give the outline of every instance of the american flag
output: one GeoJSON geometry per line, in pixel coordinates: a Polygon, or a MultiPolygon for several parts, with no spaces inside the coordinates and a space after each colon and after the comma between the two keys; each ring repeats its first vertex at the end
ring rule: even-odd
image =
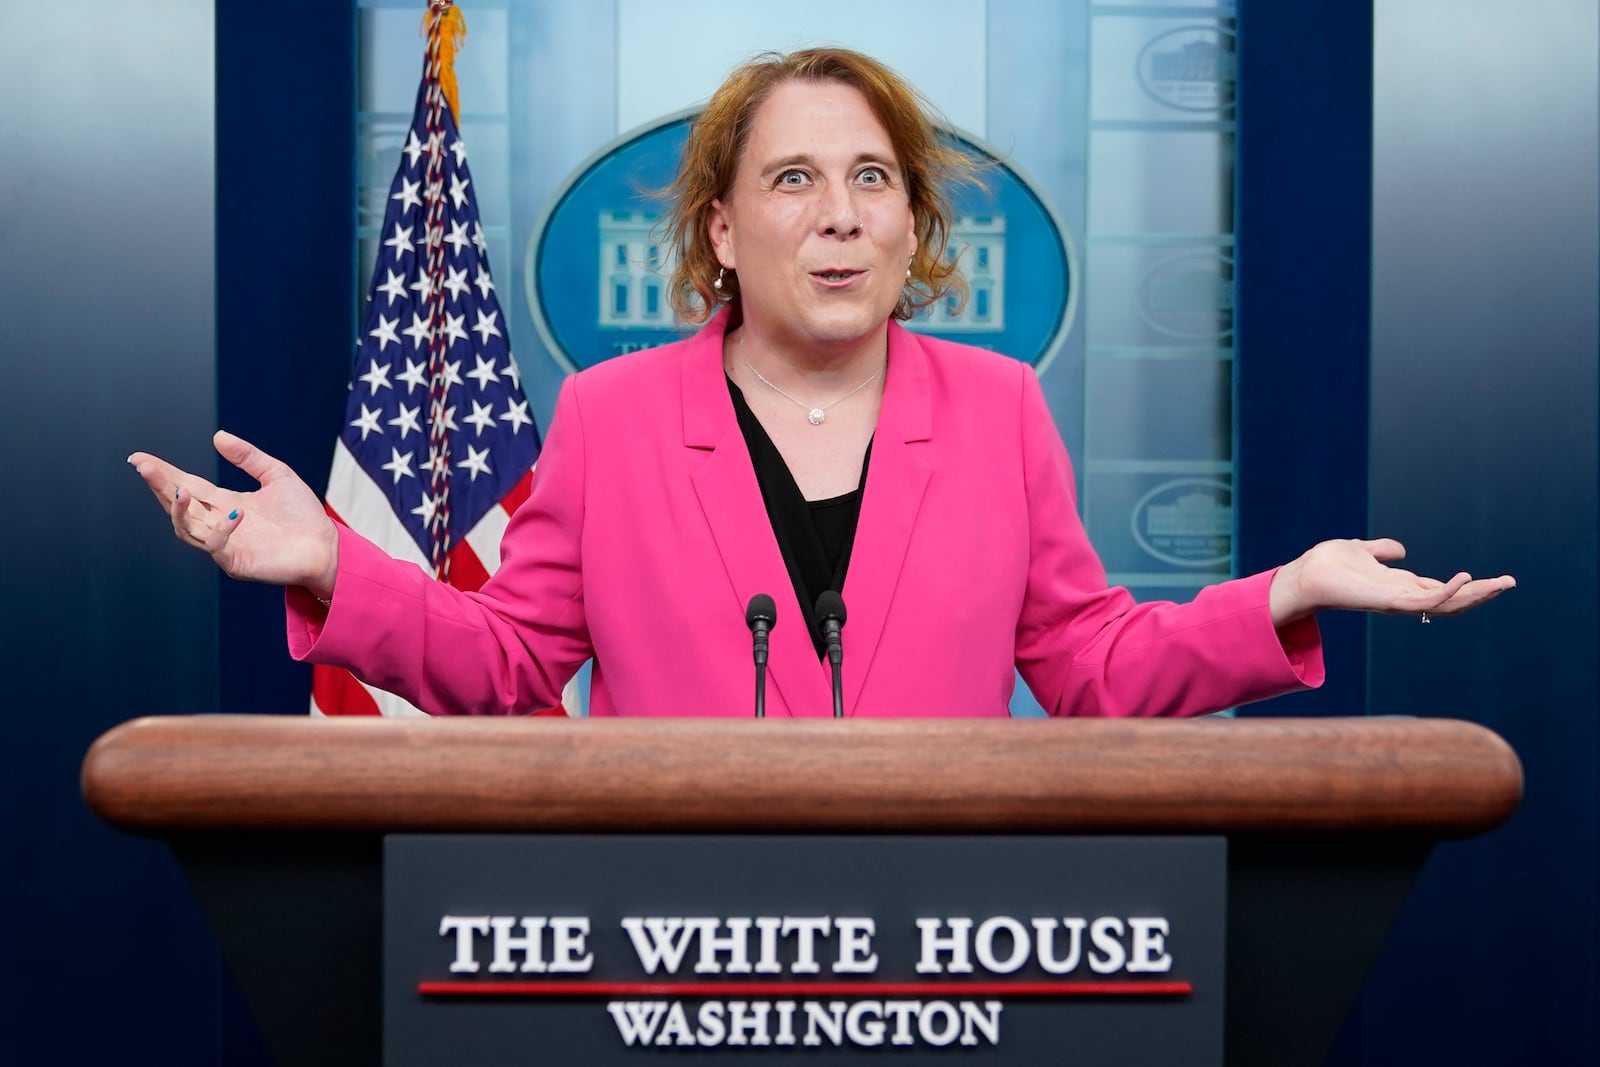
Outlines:
{"type": "MultiPolygon", "coordinates": [[[[507,340],[506,324],[491,276],[466,153],[452,108],[454,37],[463,31],[460,12],[436,0],[428,17],[429,43],[409,134],[392,184],[356,350],[344,427],[337,442],[325,504],[329,514],[401,560],[410,561],[456,587],[475,591],[499,565],[499,543],[511,513],[526,499],[540,442],[507,340]]],[[[397,696],[368,686],[341,669],[316,666],[313,677],[312,714],[405,716],[425,713],[397,696]]]]}

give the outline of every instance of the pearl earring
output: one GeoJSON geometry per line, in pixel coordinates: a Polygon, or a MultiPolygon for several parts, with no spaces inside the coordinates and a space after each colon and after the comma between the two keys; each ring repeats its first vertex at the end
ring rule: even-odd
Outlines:
{"type": "Polygon", "coordinates": [[[725,269],[719,267],[719,273],[714,283],[714,287],[719,293],[723,291],[724,285],[724,279],[725,269]]]}

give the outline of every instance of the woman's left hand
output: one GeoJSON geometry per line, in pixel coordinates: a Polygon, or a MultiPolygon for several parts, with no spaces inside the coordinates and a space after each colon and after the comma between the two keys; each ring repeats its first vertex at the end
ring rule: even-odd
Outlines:
{"type": "Polygon", "coordinates": [[[1336,540],[1319,543],[1297,559],[1279,569],[1270,585],[1269,602],[1273,624],[1279,628],[1324,608],[1433,616],[1460,614],[1515,586],[1515,579],[1509,575],[1475,580],[1463,571],[1445,582],[1386,565],[1405,558],[1405,547],[1394,539],[1336,540]]]}

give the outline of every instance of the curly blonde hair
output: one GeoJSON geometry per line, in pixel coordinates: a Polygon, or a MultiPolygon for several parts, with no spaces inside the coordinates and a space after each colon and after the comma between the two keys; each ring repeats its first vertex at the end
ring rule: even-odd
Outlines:
{"type": "Polygon", "coordinates": [[[957,266],[946,254],[953,217],[947,189],[959,181],[977,184],[978,162],[941,138],[931,108],[916,91],[885,65],[863,54],[842,48],[816,48],[788,53],[762,52],[732,72],[692,124],[675,181],[665,192],[671,203],[662,221],[666,243],[676,251],[676,265],[667,287],[675,314],[689,323],[703,323],[721,304],[736,302],[740,293],[736,274],[725,275],[721,289],[714,286],[720,267],[710,240],[707,222],[712,203],[730,190],[758,108],[778,86],[792,82],[840,82],[860,91],[887,132],[905,176],[917,244],[906,285],[892,315],[905,321],[921,308],[953,295],[958,308],[965,303],[968,287],[957,266]]]}

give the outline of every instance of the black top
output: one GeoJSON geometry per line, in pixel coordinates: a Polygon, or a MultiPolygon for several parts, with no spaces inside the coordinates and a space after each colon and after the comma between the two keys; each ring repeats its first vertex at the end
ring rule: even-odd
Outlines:
{"type": "Polygon", "coordinates": [[[870,440],[863,461],[860,481],[855,491],[825,500],[806,501],[782,457],[731,378],[727,381],[739,426],[746,441],[768,516],[799,603],[807,620],[819,659],[825,655],[825,641],[820,622],[815,616],[815,600],[824,590],[842,592],[855,534],[871,450],[870,440]]]}

